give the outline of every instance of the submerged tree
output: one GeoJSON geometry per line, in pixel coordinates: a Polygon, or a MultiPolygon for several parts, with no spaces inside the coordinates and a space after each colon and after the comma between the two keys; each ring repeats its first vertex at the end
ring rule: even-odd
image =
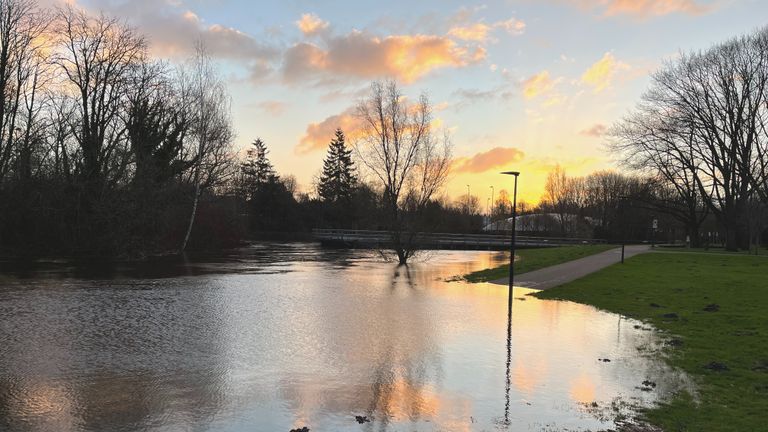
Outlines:
{"type": "Polygon", "coordinates": [[[329,147],[328,152],[323,164],[323,169],[318,186],[318,194],[325,203],[335,203],[342,202],[349,203],[357,185],[357,177],[355,173],[355,167],[352,158],[352,150],[346,147],[344,132],[340,129],[337,129],[329,147]]]}
{"type": "Polygon", "coordinates": [[[391,234],[392,247],[402,265],[418,251],[417,234],[428,229],[421,223],[424,210],[443,185],[448,175],[450,165],[451,145],[447,136],[435,137],[432,125],[432,107],[426,95],[422,94],[416,102],[410,104],[394,81],[379,82],[372,83],[370,95],[357,105],[357,116],[362,126],[362,134],[355,144],[356,151],[363,164],[377,182],[382,191],[386,225],[391,234]]]}

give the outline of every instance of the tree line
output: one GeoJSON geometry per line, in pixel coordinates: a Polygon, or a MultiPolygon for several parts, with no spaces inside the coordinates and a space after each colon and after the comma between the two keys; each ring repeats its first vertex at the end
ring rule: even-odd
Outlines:
{"type": "MultiPolygon", "coordinates": [[[[477,232],[512,213],[508,192],[501,190],[484,212],[477,198],[469,194],[452,201],[440,192],[450,172],[452,146],[448,135],[434,128],[431,103],[425,93],[411,101],[393,81],[376,81],[355,109],[360,136],[350,143],[341,129],[332,138],[313,192],[299,191],[294,177],[279,174],[269,160],[268,144],[257,138],[240,161],[232,147],[234,136],[227,87],[201,42],[187,61],[179,65],[150,57],[146,38],[116,17],[90,14],[70,5],[49,10],[38,7],[34,0],[0,0],[0,253],[18,255],[70,255],[135,256],[238,245],[241,240],[278,232],[306,233],[314,228],[380,229],[391,232],[392,256],[404,263],[418,251],[415,239],[420,231],[477,232]]],[[[610,147],[633,174],[604,171],[573,179],[558,167],[549,174],[543,198],[536,207],[520,202],[520,213],[549,215],[524,219],[523,227],[550,235],[587,236],[612,239],[648,237],[651,219],[681,227],[695,246],[703,239],[702,227],[714,221],[729,249],[746,248],[758,241],[766,223],[768,159],[768,30],[762,30],[697,53],[685,54],[653,75],[651,87],[633,112],[609,130],[610,147]]]]}
{"type": "Polygon", "coordinates": [[[233,135],[226,87],[202,45],[188,61],[178,67],[149,57],[147,40],[133,28],[113,17],[89,14],[69,4],[52,10],[41,9],[33,0],[0,0],[0,205],[0,250],[16,254],[45,254],[138,255],[169,250],[182,251],[190,244],[227,243],[236,233],[221,233],[226,227],[217,214],[223,212],[204,198],[224,187],[237,169],[230,149],[233,135]]]}

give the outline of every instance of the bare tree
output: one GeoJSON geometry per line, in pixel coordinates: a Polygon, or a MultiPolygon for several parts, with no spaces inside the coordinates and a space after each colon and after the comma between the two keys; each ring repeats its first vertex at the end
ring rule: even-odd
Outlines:
{"type": "Polygon", "coordinates": [[[202,42],[198,42],[195,56],[181,72],[180,78],[182,83],[183,104],[191,108],[194,114],[193,129],[195,148],[187,150],[194,155],[194,168],[190,179],[194,189],[193,203],[188,225],[180,251],[184,252],[188,244],[194,223],[201,194],[206,189],[220,184],[235,172],[230,148],[234,133],[231,125],[230,102],[226,86],[211,60],[202,42]]]}
{"type": "Polygon", "coordinates": [[[571,217],[570,212],[573,207],[573,200],[570,180],[567,176],[566,171],[558,165],[548,173],[545,183],[545,201],[551,208],[553,213],[557,216],[560,229],[560,233],[564,238],[568,233],[568,229],[569,221],[571,217]]]}
{"type": "Polygon", "coordinates": [[[45,78],[44,73],[47,63],[45,54],[47,42],[45,35],[50,22],[49,16],[38,8],[33,0],[0,0],[0,183],[13,167],[13,159],[18,158],[16,168],[20,175],[29,174],[32,151],[32,142],[40,139],[35,119],[40,109],[39,97],[38,93],[45,78]]]}
{"type": "Polygon", "coordinates": [[[433,132],[431,105],[426,95],[422,94],[416,102],[410,104],[394,81],[372,82],[370,94],[357,105],[357,116],[362,125],[362,136],[353,145],[362,164],[376,180],[381,190],[393,248],[401,264],[405,264],[418,250],[416,239],[419,231],[427,228],[419,225],[421,215],[429,202],[438,192],[447,178],[451,156],[451,145],[447,135],[437,138],[433,132]]]}
{"type": "Polygon", "coordinates": [[[750,35],[728,41],[703,52],[683,55],[677,60],[667,64],[653,76],[651,88],[643,97],[635,112],[615,127],[613,147],[628,165],[661,177],[671,182],[691,208],[701,199],[726,230],[726,249],[748,248],[748,204],[753,195],[758,194],[767,180],[768,130],[766,124],[768,106],[768,28],[750,35]]]}
{"type": "Polygon", "coordinates": [[[144,61],[147,54],[146,40],[131,28],[117,19],[103,15],[93,16],[80,9],[68,5],[58,10],[56,32],[59,36],[62,50],[53,60],[64,76],[65,85],[71,87],[76,95],[78,123],[73,132],[82,152],[82,165],[80,173],[90,195],[102,193],[107,180],[117,181],[129,162],[129,153],[125,147],[125,125],[121,118],[127,91],[131,82],[131,71],[144,61]]]}

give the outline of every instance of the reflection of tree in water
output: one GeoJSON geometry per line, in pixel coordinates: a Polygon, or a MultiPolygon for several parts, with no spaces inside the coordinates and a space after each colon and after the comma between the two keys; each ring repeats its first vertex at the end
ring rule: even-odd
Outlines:
{"type": "MultiPolygon", "coordinates": [[[[382,281],[381,273],[370,276],[378,281],[378,285],[366,286],[366,290],[376,292],[374,297],[361,297],[359,302],[347,305],[344,313],[334,318],[316,323],[320,332],[312,339],[329,340],[340,340],[342,344],[325,347],[327,352],[333,352],[336,357],[318,359],[319,365],[311,366],[321,370],[309,380],[305,378],[310,368],[303,370],[302,380],[290,373],[279,383],[281,396],[296,418],[312,429],[323,429],[324,425],[311,422],[322,421],[328,414],[354,425],[354,415],[365,415],[372,421],[363,425],[364,431],[386,430],[394,423],[424,421],[439,423],[443,417],[453,417],[459,410],[469,422],[471,404],[464,396],[450,393],[442,389],[443,373],[443,360],[437,334],[428,303],[415,300],[423,294],[414,285],[422,275],[418,269],[401,266],[391,270],[391,280],[382,281]]],[[[328,302],[319,309],[334,310],[333,298],[323,298],[328,302]]]]}
{"type": "Polygon", "coordinates": [[[9,317],[0,326],[0,338],[8,348],[0,353],[0,404],[0,430],[81,430],[85,431],[142,430],[156,423],[162,424],[172,418],[175,424],[202,425],[208,423],[227,401],[226,355],[221,344],[226,337],[222,332],[221,324],[227,313],[214,290],[198,290],[210,286],[211,282],[201,278],[197,287],[184,280],[185,296],[179,296],[173,286],[165,284],[166,289],[152,290],[134,289],[131,284],[107,287],[102,283],[81,283],[78,287],[59,293],[42,290],[28,293],[16,303],[11,299],[3,303],[0,313],[9,317]],[[21,338],[8,338],[7,331],[25,336],[21,338]],[[16,313],[6,315],[3,308],[13,309],[16,313]]]}

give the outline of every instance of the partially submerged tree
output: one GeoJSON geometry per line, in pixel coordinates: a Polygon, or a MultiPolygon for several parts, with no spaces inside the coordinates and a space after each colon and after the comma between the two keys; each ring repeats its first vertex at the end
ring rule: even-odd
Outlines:
{"type": "Polygon", "coordinates": [[[359,159],[381,189],[387,228],[390,232],[392,248],[400,264],[404,264],[418,251],[417,234],[428,229],[420,223],[424,209],[443,185],[448,175],[451,157],[451,145],[447,136],[436,137],[432,126],[432,107],[426,95],[422,94],[417,101],[410,103],[394,81],[372,83],[370,94],[357,105],[357,117],[362,126],[362,135],[354,144],[359,159]]]}

